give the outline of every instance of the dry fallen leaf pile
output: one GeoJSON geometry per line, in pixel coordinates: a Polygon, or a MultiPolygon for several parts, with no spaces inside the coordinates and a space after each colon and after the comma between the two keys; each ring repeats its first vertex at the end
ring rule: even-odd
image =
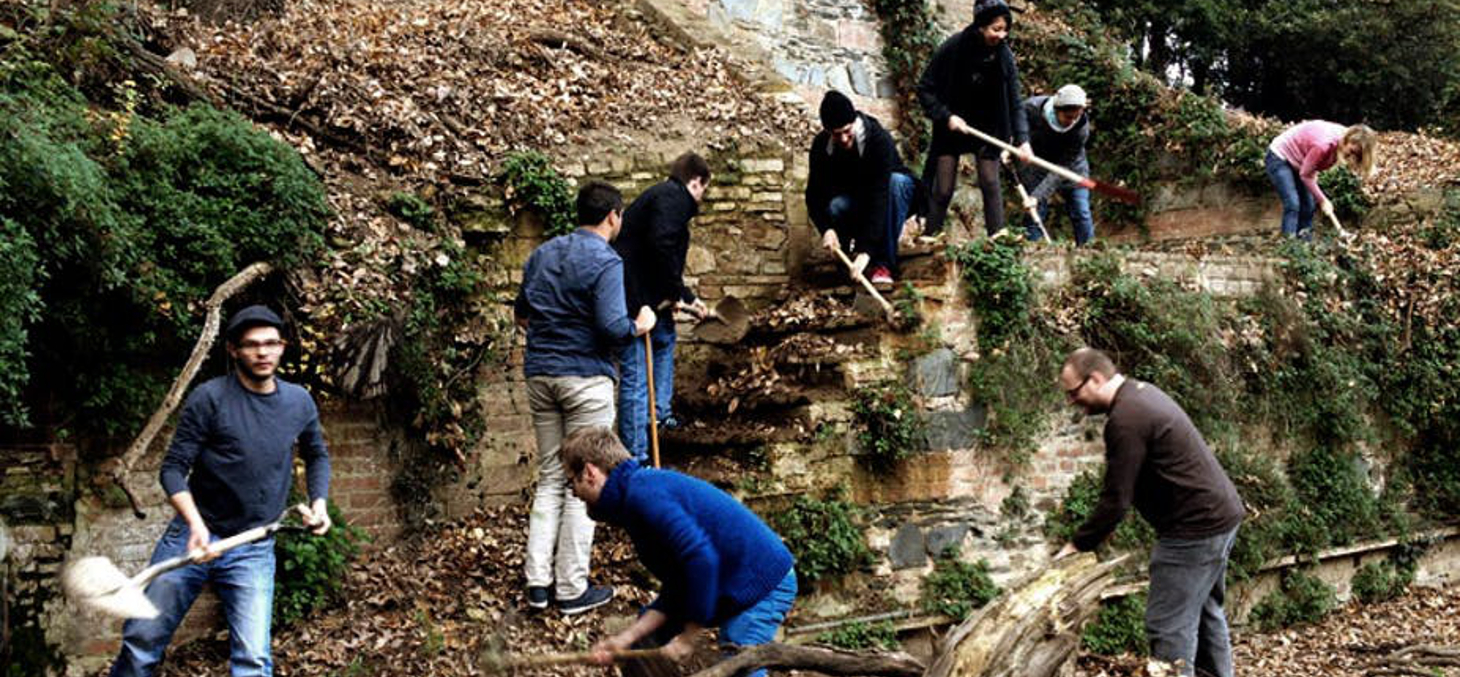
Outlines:
{"type": "MultiPolygon", "coordinates": [[[[1404,597],[1372,605],[1352,603],[1334,612],[1318,624],[1292,628],[1268,634],[1238,631],[1234,638],[1234,666],[1237,674],[1271,677],[1362,676],[1372,666],[1388,655],[1407,646],[1425,644],[1454,647],[1460,646],[1460,616],[1454,612],[1460,605],[1460,591],[1415,587],[1404,597]]],[[[1107,658],[1087,655],[1079,658],[1077,677],[1131,677],[1141,674],[1146,661],[1133,657],[1107,658]]],[[[1435,677],[1460,674],[1460,670],[1452,668],[1429,673],[1435,677]]]]}
{"type": "MultiPolygon", "coordinates": [[[[408,0],[386,3],[363,0],[306,0],[287,4],[283,14],[246,25],[211,26],[180,12],[160,13],[154,24],[175,48],[189,47],[197,53],[196,77],[215,88],[241,90],[343,137],[362,141],[385,157],[392,170],[430,180],[453,174],[482,177],[509,150],[532,148],[554,153],[566,145],[592,142],[594,131],[613,136],[644,129],[659,136],[678,126],[699,142],[755,144],[788,140],[798,148],[811,135],[813,118],[808,111],[760,93],[745,79],[741,65],[721,49],[691,50],[663,41],[636,11],[611,4],[552,0],[408,0]]],[[[307,154],[320,139],[298,144],[307,154]]]]}

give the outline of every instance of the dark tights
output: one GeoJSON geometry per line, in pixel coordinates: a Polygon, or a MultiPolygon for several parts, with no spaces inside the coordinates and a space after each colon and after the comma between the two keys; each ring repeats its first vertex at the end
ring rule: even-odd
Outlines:
{"type": "MultiPolygon", "coordinates": [[[[925,167],[923,180],[929,191],[929,204],[925,232],[930,235],[941,232],[955,188],[960,155],[938,155],[929,157],[925,167]]],[[[991,235],[1004,227],[1005,222],[1004,207],[1000,182],[1000,164],[997,158],[984,158],[975,154],[979,188],[982,196],[986,232],[991,235]]]]}

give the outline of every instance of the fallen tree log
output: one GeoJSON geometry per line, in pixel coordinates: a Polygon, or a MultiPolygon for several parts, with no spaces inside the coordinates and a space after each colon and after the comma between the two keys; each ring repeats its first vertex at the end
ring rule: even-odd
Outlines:
{"type": "Polygon", "coordinates": [[[1399,649],[1370,664],[1365,673],[1366,677],[1410,676],[1429,677],[1440,674],[1443,668],[1460,667],[1460,647],[1425,644],[1418,644],[1399,649]]]}
{"type": "Polygon", "coordinates": [[[896,677],[922,677],[925,666],[910,655],[899,652],[892,653],[848,651],[831,648],[770,643],[747,648],[730,657],[692,675],[691,677],[732,677],[760,668],[810,670],[832,676],[896,677]]]}
{"type": "Polygon", "coordinates": [[[1124,562],[1124,557],[1102,563],[1092,554],[1082,554],[1062,559],[1010,585],[1005,592],[961,623],[942,643],[937,653],[938,658],[924,677],[1052,677],[1070,657],[1078,646],[1081,626],[1098,611],[1101,593],[1114,582],[1114,570],[1124,562]]]}

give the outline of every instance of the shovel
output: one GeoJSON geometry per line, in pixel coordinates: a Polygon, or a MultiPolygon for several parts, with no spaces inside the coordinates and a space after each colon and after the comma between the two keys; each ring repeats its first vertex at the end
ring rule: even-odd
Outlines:
{"type": "MultiPolygon", "coordinates": [[[[1031,163],[1084,187],[1106,195],[1118,201],[1130,204],[1139,204],[1141,200],[1138,194],[1128,189],[1110,184],[1082,175],[1077,172],[1030,154],[1028,159],[1031,163]]],[[[1019,150],[1010,144],[970,126],[966,126],[960,132],[973,136],[1002,149],[1017,154],[1019,150]]]]}
{"type": "Polygon", "coordinates": [[[1345,230],[1342,226],[1334,213],[1330,212],[1325,212],[1325,214],[1331,223],[1335,228],[1339,237],[1342,241],[1347,242],[1353,238],[1352,234],[1345,230]]]}
{"type": "Polygon", "coordinates": [[[1043,244],[1053,244],[1039,214],[1037,206],[1030,206],[1030,198],[1017,172],[1013,168],[1009,150],[1001,152],[1001,160],[1005,167],[1009,168],[1013,176],[1015,188],[1022,204],[1024,204],[1029,215],[1038,228],[1042,236],[1043,244]]]}
{"type": "Polygon", "coordinates": [[[694,334],[698,339],[710,343],[725,345],[738,343],[749,331],[749,313],[742,302],[734,296],[726,296],[717,302],[715,307],[698,322],[694,329],[694,334]]]}
{"type": "MultiPolygon", "coordinates": [[[[152,619],[160,615],[158,610],[145,594],[146,586],[162,574],[195,563],[202,553],[189,553],[155,563],[129,578],[108,558],[100,556],[85,557],[68,564],[61,575],[61,581],[68,597],[83,606],[113,617],[127,619],[135,618],[152,619]]],[[[250,529],[210,544],[210,551],[220,554],[234,548],[266,538],[281,530],[307,530],[304,525],[285,525],[280,521],[250,529]]]]}
{"type": "Polygon", "coordinates": [[[872,283],[862,273],[867,264],[861,260],[866,255],[860,255],[856,264],[846,255],[839,244],[833,248],[834,253],[848,269],[853,279],[861,284],[878,303],[884,311],[888,320],[895,320],[896,312],[893,306],[880,294],[872,283]]]}

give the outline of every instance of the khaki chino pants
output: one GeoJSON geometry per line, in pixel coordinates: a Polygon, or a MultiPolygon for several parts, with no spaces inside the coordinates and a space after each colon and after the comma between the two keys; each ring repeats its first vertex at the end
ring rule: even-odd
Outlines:
{"type": "Polygon", "coordinates": [[[534,376],[527,379],[527,388],[538,452],[538,477],[530,513],[525,568],[527,586],[552,587],[558,600],[571,600],[587,591],[594,525],[583,502],[573,495],[559,452],[562,439],[580,428],[599,426],[613,428],[615,417],[613,380],[606,376],[585,377],[569,376],[534,376]]]}

